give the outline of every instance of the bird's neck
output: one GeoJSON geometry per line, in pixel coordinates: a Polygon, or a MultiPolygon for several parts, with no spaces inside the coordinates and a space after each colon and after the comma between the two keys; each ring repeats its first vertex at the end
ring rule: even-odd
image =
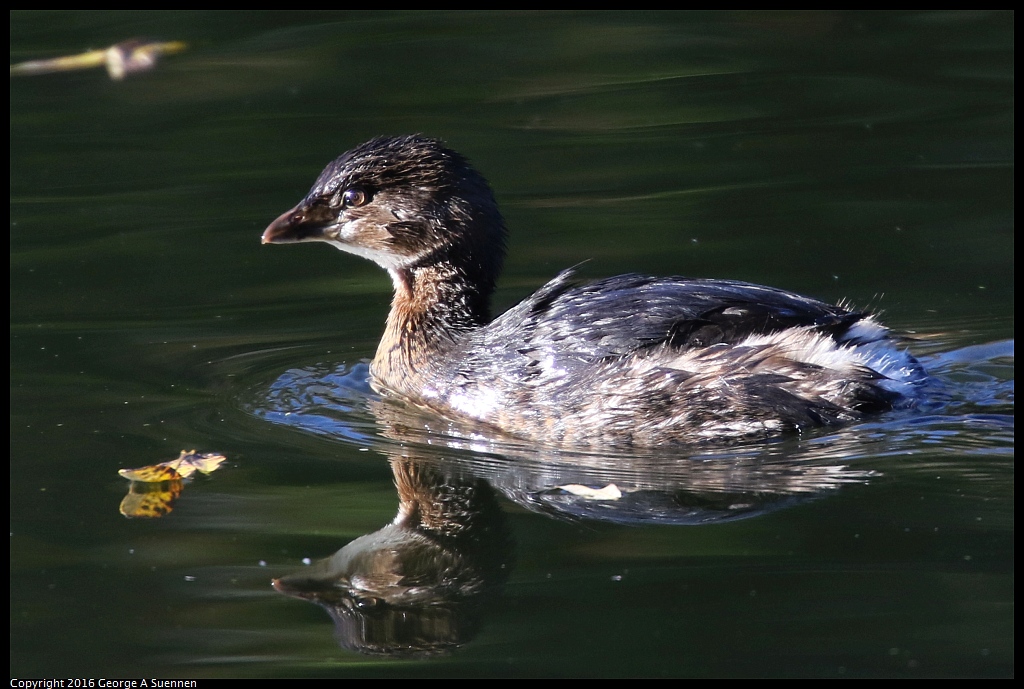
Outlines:
{"type": "Polygon", "coordinates": [[[489,322],[489,301],[493,286],[493,278],[481,280],[447,260],[424,265],[398,268],[389,271],[394,281],[395,293],[385,330],[371,366],[373,377],[387,388],[414,397],[419,395],[424,377],[430,374],[432,367],[469,333],[489,322]]]}

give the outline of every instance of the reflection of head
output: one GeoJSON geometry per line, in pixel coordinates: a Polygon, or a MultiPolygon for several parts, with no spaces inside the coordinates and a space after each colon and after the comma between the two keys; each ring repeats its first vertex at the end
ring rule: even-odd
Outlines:
{"type": "Polygon", "coordinates": [[[397,655],[434,655],[452,650],[469,640],[478,629],[479,607],[487,592],[503,582],[512,549],[493,493],[482,480],[454,480],[407,460],[392,461],[402,506],[394,523],[354,540],[333,555],[304,570],[275,580],[274,587],[282,593],[322,605],[334,620],[340,645],[365,653],[397,655]]]}
{"type": "Polygon", "coordinates": [[[368,655],[382,655],[412,657],[426,657],[446,654],[463,646],[475,636],[479,627],[479,612],[470,604],[452,604],[413,609],[385,608],[378,611],[368,611],[357,614],[345,614],[336,609],[329,610],[336,627],[336,637],[341,646],[368,655]]]}

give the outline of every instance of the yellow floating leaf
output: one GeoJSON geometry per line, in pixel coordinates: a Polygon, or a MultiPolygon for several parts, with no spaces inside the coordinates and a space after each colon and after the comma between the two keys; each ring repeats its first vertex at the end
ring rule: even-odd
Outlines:
{"type": "Polygon", "coordinates": [[[11,76],[35,75],[86,69],[105,65],[111,80],[121,80],[127,75],[146,71],[153,68],[160,56],[178,53],[186,49],[188,45],[181,41],[163,42],[147,42],[137,39],[129,39],[102,50],[94,50],[75,55],[25,62],[9,66],[11,76]]]}
{"type": "Polygon", "coordinates": [[[222,462],[226,460],[225,456],[215,453],[197,453],[195,450],[187,451],[182,450],[180,454],[179,458],[166,463],[165,464],[176,470],[183,478],[189,476],[196,471],[206,474],[211,473],[217,469],[222,462]]]}
{"type": "Polygon", "coordinates": [[[174,480],[165,484],[145,483],[134,481],[130,484],[129,491],[122,501],[119,510],[122,515],[129,518],[158,518],[169,514],[173,509],[173,504],[182,492],[183,484],[181,480],[174,480]]]}
{"type": "Polygon", "coordinates": [[[179,480],[179,482],[183,477],[167,463],[132,469],[120,469],[118,472],[121,476],[130,480],[147,483],[154,483],[179,480]]]}
{"type": "Polygon", "coordinates": [[[568,484],[558,487],[562,490],[578,496],[596,500],[617,500],[621,498],[622,494],[615,484],[609,484],[603,488],[597,489],[582,485],[576,484],[568,484]]]}
{"type": "Polygon", "coordinates": [[[118,472],[121,476],[130,480],[151,483],[179,480],[190,476],[197,471],[208,474],[216,470],[226,457],[216,453],[198,453],[194,450],[188,451],[182,450],[178,458],[173,460],[154,465],[132,469],[122,469],[118,472]]]}

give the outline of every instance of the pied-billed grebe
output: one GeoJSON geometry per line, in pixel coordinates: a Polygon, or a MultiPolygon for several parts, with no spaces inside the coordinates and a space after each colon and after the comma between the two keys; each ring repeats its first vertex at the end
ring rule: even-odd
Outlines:
{"type": "Polygon", "coordinates": [[[327,166],[302,202],[276,219],[262,234],[263,243],[321,241],[376,262],[390,273],[396,291],[384,333],[371,366],[372,383],[380,391],[444,413],[475,419],[526,439],[569,445],[628,444],[645,446],[764,435],[848,421],[898,405],[924,375],[916,360],[893,347],[888,331],[867,315],[776,289],[734,281],[624,275],[578,286],[571,281],[572,271],[563,272],[531,296],[492,322],[488,304],[503,262],[506,230],[488,182],[460,155],[433,139],[420,136],[379,137],[350,150],[327,166]]]}

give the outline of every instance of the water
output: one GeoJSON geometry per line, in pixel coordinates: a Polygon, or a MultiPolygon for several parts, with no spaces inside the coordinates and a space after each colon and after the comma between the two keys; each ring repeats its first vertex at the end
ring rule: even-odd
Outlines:
{"type": "Polygon", "coordinates": [[[1012,676],[1013,672],[1013,13],[711,13],[649,14],[18,12],[11,14],[11,62],[72,53],[141,35],[191,44],[150,71],[114,84],[102,70],[11,79],[11,673],[15,677],[557,675],[1012,676]],[[879,310],[936,378],[934,391],[919,409],[804,438],[676,456],[558,453],[496,440],[379,403],[364,382],[390,298],[390,281],[375,266],[320,246],[260,247],[265,224],[298,201],[329,159],[375,134],[420,132],[446,139],[491,180],[513,236],[496,306],[504,309],[580,260],[585,278],[635,271],[748,280],[879,310]],[[462,574],[424,623],[440,641],[433,655],[406,641],[402,654],[339,637],[326,609],[275,592],[270,580],[326,569],[316,563],[369,533],[369,548],[418,535],[379,533],[398,509],[397,476],[411,501],[457,495],[480,520],[441,520],[473,538],[417,562],[458,555],[462,574]],[[164,519],[125,519],[117,509],[129,486],[116,469],[158,463],[193,448],[227,455],[224,468],[191,481],[164,519]],[[559,487],[619,488],[618,501],[576,495],[559,487]]]}

